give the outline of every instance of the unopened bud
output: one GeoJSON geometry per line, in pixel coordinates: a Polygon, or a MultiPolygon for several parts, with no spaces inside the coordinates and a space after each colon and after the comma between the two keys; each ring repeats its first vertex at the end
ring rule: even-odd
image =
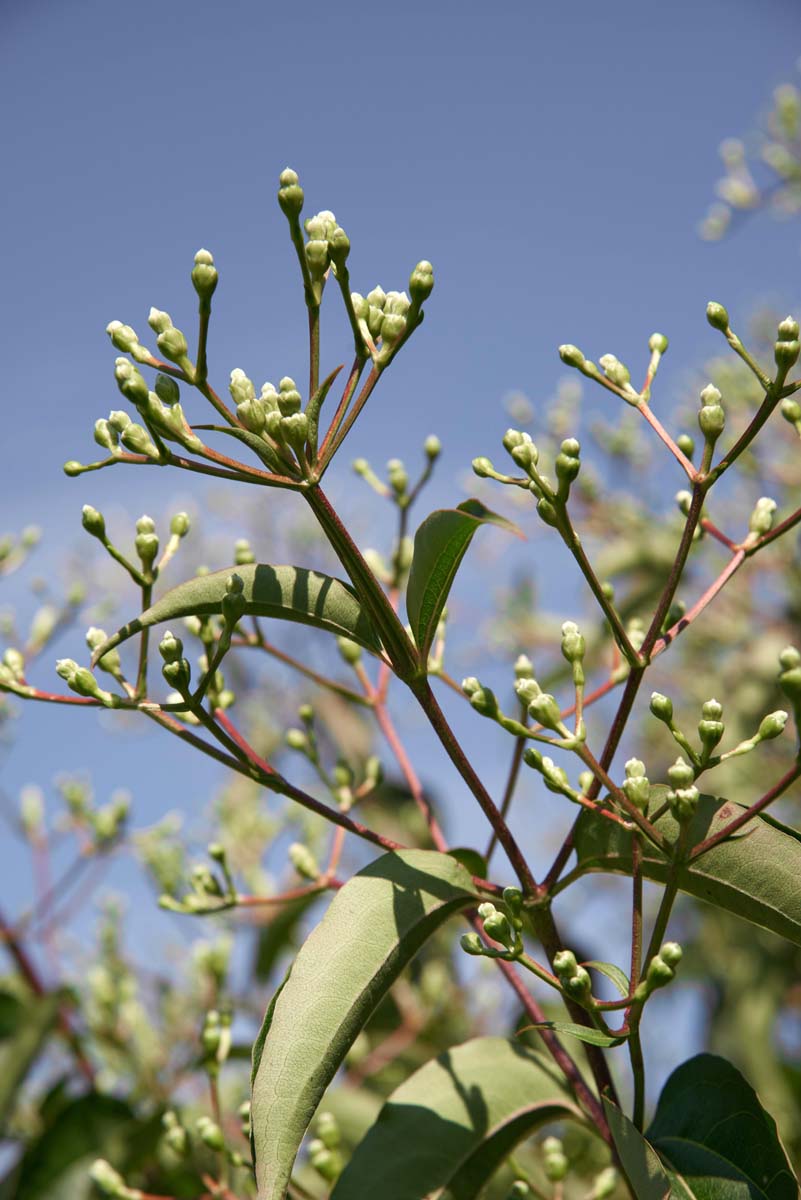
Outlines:
{"type": "Polygon", "coordinates": [[[101,540],[105,540],[105,524],[103,516],[99,511],[89,505],[84,505],[82,511],[82,524],[84,529],[92,536],[101,540]]]}
{"type": "Polygon", "coordinates": [[[727,311],[724,306],[716,302],[709,302],[706,309],[706,315],[708,323],[715,328],[722,332],[726,332],[729,327],[729,316],[727,311]]]}
{"type": "Polygon", "coordinates": [[[564,344],[559,346],[558,351],[560,357],[566,365],[576,368],[581,368],[585,362],[585,358],[583,354],[575,345],[569,344],[564,344]]]}
{"type": "Polygon", "coordinates": [[[788,713],[782,710],[778,710],[769,714],[763,718],[758,728],[757,737],[760,741],[771,740],[781,735],[785,728],[788,717],[788,713]]]}
{"type": "Polygon", "coordinates": [[[673,706],[672,702],[668,697],[657,692],[653,692],[651,697],[650,704],[650,710],[653,715],[664,722],[668,724],[672,721],[673,715],[673,706]]]}
{"type": "Polygon", "coordinates": [[[304,199],[303,188],[299,185],[298,174],[290,168],[285,168],[279,177],[279,184],[278,199],[280,207],[290,221],[297,219],[302,210],[304,199]]]}
{"type": "Polygon", "coordinates": [[[776,501],[768,497],[760,497],[749,519],[749,532],[758,535],[763,535],[769,532],[772,527],[777,506],[776,501]]]}
{"type": "Polygon", "coordinates": [[[674,788],[681,788],[690,786],[694,780],[694,773],[693,769],[682,756],[679,756],[671,767],[667,771],[669,781],[674,788]]]}
{"type": "Polygon", "coordinates": [[[205,249],[201,249],[194,255],[194,266],[191,273],[192,283],[201,302],[201,306],[209,306],[213,294],[217,286],[219,277],[215,267],[212,254],[205,249]]]}
{"type": "Polygon", "coordinates": [[[409,280],[409,293],[415,307],[419,309],[432,292],[434,285],[433,265],[427,260],[421,260],[413,270],[409,280]]]}

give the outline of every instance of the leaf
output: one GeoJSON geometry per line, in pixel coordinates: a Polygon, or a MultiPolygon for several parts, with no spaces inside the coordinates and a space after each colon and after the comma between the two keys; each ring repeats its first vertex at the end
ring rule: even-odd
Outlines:
{"type": "MultiPolygon", "coordinates": [[[[773,819],[759,816],[734,838],[721,843],[679,873],[679,889],[784,937],[795,945],[801,945],[801,835],[773,819]]],[[[585,810],[579,817],[575,842],[579,872],[601,871],[631,874],[631,833],[585,810]]],[[[703,795],[690,828],[690,844],[695,844],[719,830],[744,811],[742,805],[703,795]]],[[[646,878],[664,883],[668,873],[668,861],[649,843],[643,845],[643,872],[646,878]]],[[[678,836],[678,824],[668,811],[656,823],[656,828],[671,842],[678,836]]]]}
{"type": "Polygon", "coordinates": [[[342,364],[333,370],[320,384],[309,400],[305,410],[308,423],[308,442],[316,454],[317,447],[319,420],[320,411],[328,393],[342,368],[342,364]]]}
{"type": "Polygon", "coordinates": [[[379,1196],[384,1200],[474,1200],[491,1177],[518,1142],[543,1123],[569,1118],[584,1119],[559,1072],[548,1061],[530,1049],[500,1037],[477,1038],[447,1051],[418,1070],[393,1093],[336,1184],[330,1200],[362,1200],[367,1196],[379,1196]]]}
{"type": "Polygon", "coordinates": [[[447,853],[461,863],[472,876],[486,880],[488,876],[488,865],[486,859],[477,850],[467,847],[448,848],[447,853]]]}
{"type": "Polygon", "coordinates": [[[670,1182],[655,1151],[631,1121],[608,1098],[603,1097],[604,1110],[619,1158],[619,1163],[634,1196],[639,1200],[668,1200],[671,1194],[670,1182]]]}
{"type": "Polygon", "coordinates": [[[547,1029],[557,1033],[576,1038],[586,1044],[607,1048],[620,1045],[625,1041],[627,1037],[610,1035],[599,1029],[585,1026],[565,1021],[546,1021],[526,1025],[518,1030],[518,1034],[533,1029],[547,1029]]]}
{"type": "Polygon", "coordinates": [[[277,474],[285,475],[289,464],[282,461],[276,451],[259,435],[240,427],[224,426],[214,424],[194,425],[193,430],[208,430],[234,437],[241,442],[247,445],[267,467],[271,471],[277,474]]]}
{"type": "Polygon", "coordinates": [[[586,968],[590,968],[596,970],[610,980],[614,985],[622,997],[628,997],[630,988],[630,982],[628,977],[623,970],[614,964],[604,961],[590,960],[581,964],[586,968]]]}
{"type": "Polygon", "coordinates": [[[645,1135],[680,1184],[675,1193],[702,1200],[776,1200],[798,1200],[799,1187],[781,1143],[773,1118],[764,1110],[754,1090],[734,1066],[719,1056],[700,1054],[677,1067],[663,1088],[654,1119],[645,1135]]]}
{"type": "Polygon", "coordinates": [[[56,1021],[60,1004],[64,1002],[64,996],[55,992],[42,996],[29,996],[24,1003],[6,992],[0,996],[1,1005],[2,1043],[0,1047],[0,1128],[4,1127],[6,1119],[14,1103],[17,1093],[30,1069],[41,1051],[56,1021]]]}
{"type": "Polygon", "coordinates": [[[430,935],[452,914],[477,902],[470,875],[451,856],[433,851],[411,850],[384,855],[363,869],[339,890],[322,920],[304,944],[269,1008],[254,1048],[252,1082],[252,1138],[260,1200],[282,1200],[299,1146],[321,1097],[367,1019],[407,963],[430,935]]]}
{"type": "Polygon", "coordinates": [[[279,618],[317,627],[348,638],[374,653],[381,654],[380,641],[350,586],[334,578],[301,567],[248,564],[228,568],[189,580],[170,590],[140,616],[123,627],[97,649],[92,658],[93,665],[106,653],[145,628],[180,617],[221,613],[228,578],[233,572],[243,579],[246,615],[279,618]]]}
{"type": "Polygon", "coordinates": [[[417,646],[422,657],[426,660],[455,575],[474,534],[480,525],[491,523],[523,537],[515,523],[492,512],[477,500],[469,499],[453,509],[436,510],[425,519],[415,534],[413,558],[407,588],[407,612],[417,646]]]}

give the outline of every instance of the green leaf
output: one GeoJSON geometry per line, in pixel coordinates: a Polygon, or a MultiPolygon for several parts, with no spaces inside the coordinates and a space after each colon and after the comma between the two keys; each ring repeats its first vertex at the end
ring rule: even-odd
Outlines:
{"type": "Polygon", "coordinates": [[[514,523],[492,512],[477,500],[469,499],[453,509],[435,511],[426,518],[415,533],[413,558],[407,588],[406,604],[408,616],[417,645],[422,657],[426,661],[445,604],[457,570],[478,527],[483,524],[495,524],[522,537],[522,533],[514,523]]]}
{"type": "Polygon", "coordinates": [[[486,859],[477,850],[467,847],[448,848],[447,853],[461,863],[472,876],[486,880],[488,876],[488,865],[486,859]]]}
{"type": "MultiPolygon", "coordinates": [[[[784,937],[795,945],[801,945],[801,835],[771,818],[759,816],[733,838],[722,843],[679,872],[679,889],[784,937]]],[[[631,874],[631,834],[617,825],[585,810],[579,818],[575,842],[579,873],[599,871],[631,874]]],[[[690,828],[690,846],[720,830],[744,811],[742,805],[703,795],[690,828]]],[[[651,843],[643,843],[643,872],[646,878],[664,883],[670,864],[651,843]]],[[[671,843],[678,837],[678,824],[668,811],[656,823],[656,827],[671,843]]]]}
{"type": "Polygon", "coordinates": [[[170,590],[140,616],[123,627],[97,649],[92,660],[94,664],[108,651],[147,627],[184,616],[220,614],[228,578],[234,573],[243,579],[246,615],[278,618],[313,626],[353,640],[373,653],[381,654],[380,641],[350,586],[334,578],[304,568],[263,564],[249,564],[228,568],[189,580],[170,590]]]}
{"type": "Polygon", "coordinates": [[[573,1037],[587,1044],[607,1048],[620,1045],[625,1041],[627,1037],[610,1035],[599,1029],[559,1020],[534,1023],[523,1026],[518,1033],[533,1029],[548,1029],[556,1033],[573,1037]]]}
{"type": "Polygon", "coordinates": [[[639,1200],[668,1200],[671,1194],[670,1182],[655,1151],[629,1119],[605,1096],[602,1103],[619,1158],[619,1164],[635,1197],[639,1200]]]}
{"type": "Polygon", "coordinates": [[[612,982],[622,997],[628,997],[630,988],[630,982],[628,977],[623,970],[614,964],[603,961],[591,960],[580,964],[587,968],[594,969],[607,978],[612,982]]]}
{"type": "Polygon", "coordinates": [[[477,902],[470,875],[453,857],[433,851],[411,850],[385,855],[362,870],[339,890],[323,919],[303,945],[284,982],[271,1003],[255,1045],[252,1078],[252,1137],[260,1200],[283,1200],[298,1148],[320,1100],[366,1020],[413,955],[450,915],[477,902]]]}
{"type": "Polygon", "coordinates": [[[679,1066],[668,1079],[659,1099],[656,1114],[645,1136],[677,1179],[676,1195],[710,1200],[798,1200],[799,1187],[781,1143],[773,1118],[764,1110],[754,1090],[734,1066],[721,1057],[702,1053],[679,1066]]]}
{"type": "Polygon", "coordinates": [[[259,435],[240,427],[224,426],[214,424],[194,425],[193,430],[208,430],[232,436],[249,447],[270,471],[282,475],[286,475],[289,464],[281,460],[277,452],[259,435]]]}
{"type": "Polygon", "coordinates": [[[319,415],[323,404],[335,380],[342,369],[342,364],[333,370],[320,384],[315,392],[310,398],[305,410],[308,423],[308,441],[316,455],[318,439],[319,415]]]}
{"type": "Polygon", "coordinates": [[[380,1196],[384,1200],[419,1200],[423,1197],[441,1200],[474,1200],[516,1144],[543,1123],[569,1118],[584,1119],[559,1072],[539,1054],[519,1044],[499,1037],[485,1037],[457,1046],[424,1065],[394,1092],[336,1184],[330,1200],[362,1200],[367,1196],[380,1196]]]}
{"type": "Polygon", "coordinates": [[[5,993],[0,998],[1,1003],[2,1043],[0,1047],[0,1128],[4,1127],[6,1119],[14,1103],[18,1090],[43,1047],[56,1022],[60,1004],[64,1002],[63,994],[53,993],[42,996],[29,996],[24,1003],[12,995],[5,993]]]}

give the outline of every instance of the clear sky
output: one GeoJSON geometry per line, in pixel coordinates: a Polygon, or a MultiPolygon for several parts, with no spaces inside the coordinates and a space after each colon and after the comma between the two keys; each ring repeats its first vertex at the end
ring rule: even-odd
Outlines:
{"type": "MultiPolygon", "coordinates": [[[[93,421],[119,405],[105,324],[119,318],[145,333],[148,307],[166,308],[187,332],[194,329],[194,298],[187,276],[197,247],[212,249],[221,273],[210,342],[210,370],[222,389],[235,365],[259,379],[304,374],[305,318],[286,226],[274,200],[278,172],[289,163],[302,175],[309,213],[330,207],[351,236],[354,287],[403,288],[417,259],[432,259],[437,280],[426,323],[400,357],[352,439],[351,455],[415,457],[426,433],[438,432],[447,447],[433,501],[462,498],[455,480],[476,453],[496,454],[505,422],[500,398],[517,388],[541,405],[564,375],[555,347],[572,340],[594,357],[610,349],[639,370],[653,329],[668,333],[672,345],[659,379],[666,398],[676,391],[685,372],[719,347],[702,314],[710,297],[745,317],[759,298],[798,298],[798,232],[757,218],[720,246],[700,244],[695,231],[718,177],[718,141],[751,128],[775,85],[793,77],[801,45],[801,9],[796,0],[632,0],[496,3],[294,4],[243,0],[143,0],[125,5],[91,0],[4,0],[0,8],[0,102],[4,175],[0,221],[5,428],[0,476],[0,527],[11,530],[33,520],[46,530],[38,569],[49,571],[59,549],[83,548],[79,508],[87,501],[107,511],[119,503],[160,516],[191,490],[202,514],[204,491],[166,473],[119,468],[71,481],[60,472],[63,460],[94,458],[93,421]]],[[[93,768],[101,793],[140,766],[136,811],[151,819],[164,809],[162,761],[147,763],[136,736],[115,744],[113,758],[96,722],[41,708],[24,711],[2,763],[7,796],[32,779],[45,786],[58,768],[93,768]]],[[[206,793],[203,764],[185,753],[168,776],[175,800],[206,793]]],[[[333,337],[325,340],[325,363],[342,361],[333,337]]],[[[57,652],[75,654],[82,643],[75,637],[57,652]]]]}

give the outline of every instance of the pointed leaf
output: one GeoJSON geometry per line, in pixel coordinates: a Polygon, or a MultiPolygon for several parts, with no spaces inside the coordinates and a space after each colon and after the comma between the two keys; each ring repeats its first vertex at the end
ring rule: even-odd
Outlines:
{"type": "Polygon", "coordinates": [[[249,447],[271,471],[277,474],[286,475],[289,464],[282,461],[275,449],[260,436],[246,429],[234,426],[223,426],[214,424],[195,425],[192,430],[208,430],[232,436],[249,447]]]}
{"type": "Polygon", "coordinates": [[[367,1018],[417,950],[450,915],[477,902],[469,873],[451,856],[432,851],[412,850],[384,855],[358,873],[337,893],[322,921],[304,943],[286,979],[269,1008],[254,1049],[252,1084],[252,1136],[260,1200],[283,1200],[299,1145],[321,1098],[367,1018]]]}
{"type": "Polygon", "coordinates": [[[369,1195],[388,1200],[471,1200],[480,1195],[484,1186],[519,1141],[545,1122],[569,1118],[584,1120],[560,1073],[539,1054],[519,1044],[499,1037],[485,1037],[457,1046],[424,1065],[394,1092],[336,1184],[330,1200],[362,1200],[369,1195]]]}
{"type": "Polygon", "coordinates": [[[316,454],[318,439],[319,417],[322,406],[333,384],[342,368],[341,364],[333,370],[320,384],[315,392],[310,398],[305,410],[308,423],[308,442],[316,454]]]}
{"type": "Polygon", "coordinates": [[[523,1026],[518,1032],[519,1034],[532,1029],[547,1029],[556,1033],[576,1038],[586,1044],[607,1048],[622,1044],[627,1038],[620,1036],[614,1036],[606,1033],[599,1029],[559,1020],[539,1022],[523,1026]]]}
{"type": "Polygon", "coordinates": [[[590,960],[580,964],[587,968],[594,969],[607,978],[612,982],[622,997],[629,996],[630,984],[628,977],[623,970],[614,964],[604,961],[590,960]]]}
{"type": "Polygon", "coordinates": [[[189,580],[170,590],[148,609],[109,638],[93,655],[93,664],[110,650],[147,627],[189,615],[221,614],[228,577],[234,572],[243,580],[246,615],[278,618],[313,626],[351,639],[377,655],[381,652],[380,641],[350,586],[332,577],[299,567],[262,564],[249,564],[228,568],[189,580]]]}
{"type": "Polygon", "coordinates": [[[605,1113],[618,1155],[619,1163],[634,1196],[639,1200],[668,1200],[671,1194],[670,1182],[655,1151],[631,1121],[605,1096],[603,1102],[605,1113]]]}
{"type": "Polygon", "coordinates": [[[408,615],[416,643],[424,660],[426,660],[455,575],[476,530],[483,524],[494,524],[523,537],[514,523],[492,512],[477,500],[469,499],[453,509],[435,511],[426,518],[415,533],[413,558],[407,588],[406,602],[408,615]]]}
{"type": "Polygon", "coordinates": [[[719,1056],[701,1054],[680,1065],[670,1076],[659,1099],[656,1114],[645,1136],[680,1183],[675,1195],[712,1200],[725,1196],[727,1200],[798,1200],[799,1187],[781,1143],[773,1118],[764,1110],[751,1086],[734,1066],[719,1056]]]}
{"type": "MultiPolygon", "coordinates": [[[[681,890],[776,933],[801,946],[801,835],[770,817],[759,816],[730,840],[721,843],[680,872],[679,883],[681,890]]],[[[631,874],[631,833],[585,810],[579,818],[575,842],[579,872],[601,871],[631,874]]],[[[720,829],[744,811],[743,806],[709,796],[702,796],[690,829],[690,844],[696,844],[720,829]]],[[[652,844],[644,844],[643,873],[647,879],[665,882],[669,863],[652,844]]],[[[668,811],[656,823],[656,828],[672,842],[678,835],[678,825],[668,811]]]]}

